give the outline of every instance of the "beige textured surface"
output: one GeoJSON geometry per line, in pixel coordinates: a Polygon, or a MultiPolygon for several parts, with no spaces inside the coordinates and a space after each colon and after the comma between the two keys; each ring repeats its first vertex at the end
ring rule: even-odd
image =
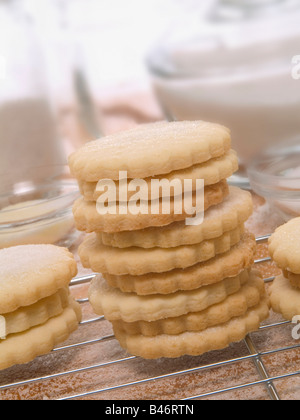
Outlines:
{"type": "Polygon", "coordinates": [[[282,275],[277,276],[270,287],[270,300],[273,311],[280,313],[284,318],[288,320],[292,320],[294,316],[300,316],[300,289],[296,288],[291,285],[289,280],[282,275]]]}
{"type": "Polygon", "coordinates": [[[114,328],[114,332],[121,345],[125,348],[132,354],[148,359],[165,357],[172,358],[179,357],[183,355],[191,355],[198,356],[209,351],[226,348],[229,344],[242,340],[249,332],[257,330],[261,322],[269,317],[269,308],[267,299],[263,298],[257,306],[248,310],[245,315],[233,319],[222,325],[209,328],[204,331],[196,332],[186,332],[176,335],[170,335],[164,334],[153,337],[147,337],[140,335],[128,335],[117,327],[114,328]]]}
{"type": "Polygon", "coordinates": [[[154,336],[163,334],[174,335],[187,331],[201,331],[214,326],[227,322],[234,317],[244,315],[249,308],[257,305],[262,297],[265,293],[265,288],[263,280],[257,273],[253,271],[250,276],[249,280],[241,286],[240,290],[233,294],[228,296],[224,301],[211,306],[204,310],[199,312],[192,312],[178,317],[166,318],[151,322],[142,321],[138,321],[130,323],[121,320],[113,321],[113,326],[118,328],[118,330],[130,335],[141,334],[145,336],[154,336]]]}
{"type": "MultiPolygon", "coordinates": [[[[147,186],[147,194],[143,195],[140,194],[140,199],[143,200],[158,199],[166,194],[161,188],[156,196],[154,193],[156,191],[151,191],[151,181],[156,180],[161,181],[162,179],[167,180],[171,183],[175,179],[177,183],[179,179],[183,191],[184,185],[184,180],[192,180],[192,184],[190,190],[185,187],[185,192],[194,191],[196,190],[196,179],[204,180],[204,185],[210,185],[218,183],[223,179],[227,179],[238,170],[238,160],[236,152],[231,150],[222,156],[208,161],[207,162],[184,169],[159,176],[146,178],[144,180],[147,186]]],[[[87,201],[97,201],[101,193],[101,192],[97,190],[97,182],[93,183],[78,180],[79,187],[81,193],[87,201]]],[[[125,187],[127,199],[133,196],[135,192],[129,190],[129,185],[132,180],[128,179],[125,187]]],[[[118,181],[116,181],[116,193],[117,201],[122,201],[120,198],[120,185],[118,181]]],[[[174,191],[172,188],[170,194],[174,196],[174,191]]]]}
{"type": "Polygon", "coordinates": [[[225,277],[233,277],[239,274],[243,270],[250,267],[253,263],[256,250],[256,243],[254,235],[246,232],[238,243],[225,253],[217,256],[207,261],[192,266],[185,269],[175,269],[167,272],[159,273],[150,273],[138,276],[127,275],[121,276],[115,276],[103,272],[103,276],[110,286],[118,288],[124,292],[134,292],[140,295],[173,293],[179,290],[190,290],[220,281],[225,277]]]}
{"type": "Polygon", "coordinates": [[[283,270],[283,274],[288,280],[289,278],[290,283],[293,287],[300,288],[300,274],[296,274],[291,272],[287,270],[283,270]]]}
{"type": "Polygon", "coordinates": [[[273,234],[269,240],[269,252],[273,259],[280,268],[287,270],[295,274],[300,274],[300,217],[293,219],[276,229],[276,230],[273,234]]]}
{"type": "Polygon", "coordinates": [[[5,314],[6,330],[6,335],[22,332],[34,326],[43,324],[45,322],[49,319],[62,313],[64,309],[69,305],[69,292],[68,288],[58,290],[58,292],[51,296],[45,298],[27,307],[21,307],[11,313],[5,314]]]}
{"type": "Polygon", "coordinates": [[[16,364],[22,364],[30,362],[38,356],[45,354],[51,351],[57,344],[66,340],[72,332],[78,328],[78,324],[81,319],[81,311],[78,303],[72,300],[67,308],[59,315],[50,319],[46,323],[34,327],[26,331],[8,336],[5,340],[0,340],[0,369],[5,369],[16,364]]]}
{"type": "Polygon", "coordinates": [[[117,289],[110,288],[101,276],[97,276],[92,282],[89,291],[89,300],[95,312],[100,315],[104,315],[107,320],[112,321],[121,319],[126,322],[133,322],[141,320],[148,321],[155,321],[164,318],[179,316],[192,312],[201,311],[214,304],[221,302],[228,296],[238,291],[244,283],[248,281],[250,275],[249,270],[245,270],[237,276],[225,279],[217,283],[188,291],[180,291],[166,295],[158,295],[141,296],[131,293],[124,294],[117,289]]]}
{"type": "MultiPolygon", "coordinates": [[[[76,200],[73,206],[73,213],[77,229],[81,231],[89,232],[107,232],[109,233],[123,231],[144,229],[150,226],[164,226],[172,223],[176,221],[181,221],[196,215],[202,208],[203,204],[201,199],[197,204],[197,195],[195,191],[191,196],[191,200],[185,205],[183,198],[185,196],[175,198],[171,196],[170,205],[170,210],[165,215],[162,209],[162,199],[157,214],[151,211],[151,205],[147,202],[141,202],[140,205],[144,206],[145,214],[141,211],[137,214],[132,211],[132,207],[130,203],[128,204],[129,208],[126,208],[126,214],[119,214],[119,203],[116,203],[116,215],[114,208],[112,213],[100,214],[97,210],[96,202],[86,202],[82,196],[76,200]],[[180,204],[180,212],[175,212],[175,208],[180,204]]],[[[214,205],[221,203],[229,195],[229,188],[225,179],[216,184],[208,186],[204,188],[204,209],[205,211],[214,205]]],[[[135,211],[137,206],[133,203],[135,211]]]]}
{"type": "Polygon", "coordinates": [[[171,123],[160,122],[144,126],[142,125],[127,131],[117,133],[86,144],[80,149],[72,154],[69,159],[70,168],[75,178],[91,182],[97,182],[101,179],[105,178],[117,180],[121,170],[128,172],[128,178],[142,178],[169,173],[175,170],[183,169],[209,160],[222,155],[231,148],[231,142],[230,133],[228,129],[219,125],[199,121],[197,122],[175,122],[171,123]]]}
{"type": "Polygon", "coordinates": [[[126,248],[122,249],[104,246],[95,234],[89,234],[80,246],[78,252],[82,263],[85,268],[90,268],[95,272],[122,275],[128,274],[133,275],[141,275],[154,272],[160,273],[172,270],[178,268],[186,268],[191,266],[200,262],[206,261],[228,251],[241,240],[245,230],[244,225],[240,225],[234,230],[224,233],[221,237],[201,242],[197,244],[182,246],[171,248],[153,248],[147,249],[135,247],[126,248]]]}
{"type": "Polygon", "coordinates": [[[59,289],[68,286],[69,282],[77,273],[77,267],[75,259],[68,249],[59,247],[52,245],[24,245],[0,250],[0,315],[16,310],[21,306],[30,305],[43,298],[52,295],[59,289]]]}
{"type": "Polygon", "coordinates": [[[184,221],[180,222],[176,222],[163,227],[150,227],[142,230],[121,232],[112,234],[106,233],[99,234],[103,244],[116,247],[123,248],[134,246],[146,248],[159,247],[166,248],[197,243],[214,238],[219,237],[226,232],[235,228],[246,221],[251,215],[253,211],[253,204],[251,194],[236,187],[229,187],[229,194],[221,204],[212,207],[205,212],[203,224],[195,226],[187,226],[184,221]]]}

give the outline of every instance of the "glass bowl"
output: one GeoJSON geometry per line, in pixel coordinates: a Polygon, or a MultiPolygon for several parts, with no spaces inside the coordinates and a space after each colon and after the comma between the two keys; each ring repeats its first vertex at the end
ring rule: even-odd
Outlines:
{"type": "Polygon", "coordinates": [[[300,140],[292,144],[278,148],[274,147],[254,160],[249,167],[248,172],[249,179],[252,190],[259,195],[265,198],[269,204],[286,222],[292,218],[300,216],[300,140]]]}
{"type": "Polygon", "coordinates": [[[78,233],[75,227],[72,211],[74,200],[80,196],[77,182],[71,177],[68,166],[58,165],[29,168],[21,173],[14,172],[10,174],[0,174],[0,249],[13,246],[28,244],[53,244],[61,246],[70,247],[77,237],[78,233]]]}
{"type": "Polygon", "coordinates": [[[297,82],[292,74],[297,68],[291,61],[297,59],[294,51],[300,40],[300,29],[299,22],[300,14],[299,1],[288,1],[268,0],[262,1],[240,0],[216,0],[201,14],[199,9],[201,1],[186,10],[178,22],[169,28],[148,53],[146,62],[154,92],[165,117],[169,120],[202,120],[214,122],[227,126],[231,131],[233,149],[237,151],[240,163],[239,171],[232,179],[232,183],[242,187],[250,185],[246,174],[250,162],[258,154],[275,145],[282,145],[285,139],[293,139],[300,131],[299,105],[300,101],[300,89],[296,87],[297,82]]]}

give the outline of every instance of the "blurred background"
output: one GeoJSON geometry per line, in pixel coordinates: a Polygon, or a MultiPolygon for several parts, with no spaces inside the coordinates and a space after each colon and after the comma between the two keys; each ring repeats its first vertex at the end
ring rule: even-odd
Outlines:
{"type": "Polygon", "coordinates": [[[48,176],[60,174],[69,154],[87,141],[139,124],[165,119],[171,120],[200,119],[221,123],[231,128],[233,145],[240,157],[240,171],[230,182],[245,187],[270,197],[284,181],[284,194],[291,189],[295,196],[284,200],[292,205],[292,214],[300,214],[299,203],[294,204],[299,194],[300,148],[300,0],[126,0],[0,0],[0,209],[24,199],[24,191],[31,191],[25,196],[26,200],[39,198],[32,185],[48,176]],[[268,179],[268,186],[260,184],[268,179]]]}
{"type": "Polygon", "coordinates": [[[63,137],[69,151],[83,142],[138,123],[165,118],[171,119],[204,119],[221,123],[231,128],[234,144],[239,153],[242,165],[247,164],[252,157],[268,146],[288,141],[298,135],[300,127],[300,83],[291,75],[299,53],[300,30],[299,26],[300,2],[296,0],[162,0],[128,1],[114,0],[0,0],[0,55],[2,63],[2,73],[0,89],[0,107],[1,170],[9,168],[11,157],[15,159],[18,149],[25,166],[27,150],[36,153],[36,159],[58,159],[61,144],[55,145],[54,135],[63,137]],[[57,134],[52,124],[58,122],[64,131],[57,134]],[[48,113],[47,106],[51,107],[51,118],[48,113]]]}

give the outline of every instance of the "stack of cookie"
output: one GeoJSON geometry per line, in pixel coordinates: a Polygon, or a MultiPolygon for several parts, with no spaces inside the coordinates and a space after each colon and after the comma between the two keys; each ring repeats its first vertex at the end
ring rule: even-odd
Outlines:
{"type": "Polygon", "coordinates": [[[271,257],[280,269],[282,270],[282,274],[276,277],[270,287],[270,301],[272,308],[275,312],[280,313],[286,320],[291,320],[296,316],[300,316],[300,217],[292,219],[278,228],[276,230],[269,240],[269,252],[271,257]]]}
{"type": "Polygon", "coordinates": [[[89,143],[72,155],[69,161],[71,171],[78,181],[83,196],[74,205],[74,217],[78,229],[88,233],[78,250],[83,266],[101,274],[92,281],[89,292],[90,301],[95,313],[103,315],[112,322],[115,334],[121,345],[131,353],[145,358],[176,357],[186,354],[195,355],[218,348],[224,348],[232,342],[241,340],[250,331],[257,329],[262,319],[268,317],[269,311],[263,280],[251,269],[256,248],[255,237],[244,230],[244,224],[253,211],[251,195],[241,189],[228,186],[227,179],[238,169],[238,159],[231,147],[230,131],[224,127],[201,121],[191,122],[164,122],[142,126],[89,143]],[[172,182],[179,179],[181,187],[187,185],[186,180],[190,180],[188,191],[183,193],[190,194],[189,205],[182,205],[182,194],[174,189],[147,192],[132,194],[131,185],[152,186],[152,180],[172,182]],[[107,206],[107,213],[97,206],[102,190],[102,180],[109,180],[116,184],[114,191],[119,192],[118,199],[107,206]],[[202,205],[198,205],[199,179],[203,180],[202,190],[202,205]],[[135,203],[138,196],[140,212],[131,211],[130,203],[135,203]],[[203,218],[194,224],[188,224],[186,220],[202,214],[203,218]],[[151,213],[153,201],[158,204],[159,211],[151,213]],[[171,203],[168,213],[164,211],[163,205],[167,201],[171,203]],[[127,193],[120,194],[123,183],[127,188],[127,193]],[[119,176],[126,171],[126,181],[119,176]],[[127,201],[120,200],[120,196],[127,197],[127,201]]]}
{"type": "Polygon", "coordinates": [[[1,269],[0,288],[0,369],[5,369],[13,365],[27,363],[36,357],[50,352],[57,344],[66,340],[77,327],[81,319],[81,310],[79,304],[70,296],[69,289],[70,280],[77,274],[77,265],[73,256],[67,249],[50,245],[23,245],[0,250],[0,265],[1,269]]]}

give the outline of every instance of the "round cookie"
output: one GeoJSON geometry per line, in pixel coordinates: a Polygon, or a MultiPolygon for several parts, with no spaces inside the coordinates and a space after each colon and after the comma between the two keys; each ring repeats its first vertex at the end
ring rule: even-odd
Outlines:
{"type": "Polygon", "coordinates": [[[295,274],[287,270],[283,270],[283,275],[289,280],[291,285],[296,288],[299,288],[300,290],[300,274],[295,274]]]}
{"type": "MultiPolygon", "coordinates": [[[[73,206],[73,211],[76,227],[79,231],[84,231],[88,233],[95,232],[103,232],[112,233],[117,232],[143,229],[152,226],[164,226],[172,223],[176,221],[181,221],[196,215],[201,209],[197,208],[197,205],[202,207],[202,203],[197,204],[197,194],[194,192],[186,207],[184,204],[184,197],[176,197],[178,203],[178,198],[182,199],[180,204],[181,212],[175,212],[176,201],[173,196],[170,199],[170,211],[164,213],[161,209],[162,200],[159,201],[160,204],[158,213],[152,212],[151,201],[140,202],[140,206],[145,211],[145,215],[141,209],[137,215],[133,210],[129,201],[125,214],[121,214],[119,204],[120,203],[116,203],[116,212],[102,214],[97,211],[97,206],[95,202],[85,201],[83,196],[76,200],[73,206]]],[[[229,188],[226,180],[219,181],[219,183],[204,187],[204,211],[208,210],[211,206],[221,203],[229,195],[229,188]]]]}
{"type": "Polygon", "coordinates": [[[256,241],[254,235],[246,232],[238,243],[225,253],[217,256],[209,260],[192,266],[185,269],[175,269],[167,272],[157,273],[148,273],[144,275],[136,276],[128,275],[118,276],[105,273],[102,274],[104,278],[111,287],[117,288],[126,293],[135,293],[139,295],[166,294],[177,292],[179,290],[192,290],[207,285],[219,282],[225,277],[234,277],[245,269],[249,268],[253,265],[256,251],[256,241]]]}
{"type": "Polygon", "coordinates": [[[300,289],[295,288],[291,285],[289,280],[282,275],[276,277],[270,286],[269,290],[271,307],[272,307],[273,311],[282,314],[283,317],[288,320],[292,320],[294,316],[300,315],[300,289]]]}
{"type": "Polygon", "coordinates": [[[69,157],[69,165],[72,173],[75,178],[89,182],[97,182],[101,179],[109,179],[118,180],[120,171],[127,171],[127,175],[130,179],[151,177],[190,167],[220,156],[229,151],[231,147],[231,140],[230,131],[221,125],[200,121],[183,121],[169,122],[163,121],[156,123],[139,125],[135,128],[104,137],[98,140],[87,143],[69,157]]]}
{"type": "Polygon", "coordinates": [[[192,312],[178,317],[166,318],[151,322],[143,321],[138,321],[130,323],[120,320],[112,322],[114,328],[116,327],[121,330],[130,335],[140,334],[144,336],[154,336],[162,334],[176,335],[186,331],[202,331],[208,328],[227,322],[234,317],[244,315],[249,308],[258,305],[265,292],[265,287],[264,282],[259,273],[253,271],[250,275],[249,281],[242,285],[241,289],[235,293],[229,296],[223,301],[211,306],[204,310],[199,312],[192,312]]]}
{"type": "Polygon", "coordinates": [[[263,298],[258,305],[250,309],[242,316],[236,317],[225,323],[217,326],[211,327],[199,332],[186,332],[176,335],[163,334],[153,337],[149,337],[138,334],[134,335],[128,335],[117,327],[114,328],[115,335],[121,346],[133,355],[142,357],[146,359],[169,358],[174,358],[186,355],[190,355],[194,356],[201,355],[207,352],[226,348],[230,343],[241,341],[248,333],[258,330],[261,322],[269,317],[269,306],[267,298],[263,298]]]}
{"type": "Polygon", "coordinates": [[[5,369],[17,364],[25,364],[35,359],[37,357],[49,353],[57,344],[62,342],[69,338],[70,334],[78,328],[78,325],[81,320],[81,312],[80,305],[72,299],[71,299],[70,303],[61,314],[50,319],[43,324],[34,327],[19,333],[10,335],[4,340],[0,340],[0,370],[5,369]]]}
{"type": "Polygon", "coordinates": [[[295,274],[300,274],[300,217],[293,219],[276,229],[269,239],[269,251],[270,255],[275,262],[280,269],[287,270],[295,274]]]}
{"type": "Polygon", "coordinates": [[[40,325],[49,320],[49,319],[62,313],[64,309],[68,306],[70,301],[68,288],[63,288],[53,295],[42,299],[31,305],[18,308],[16,311],[9,313],[5,315],[5,322],[6,336],[25,331],[37,325],[40,325]]]}
{"type": "Polygon", "coordinates": [[[219,237],[228,231],[234,229],[239,225],[245,222],[251,215],[253,211],[253,201],[250,193],[240,188],[229,186],[229,195],[225,198],[223,202],[208,209],[205,213],[203,223],[196,226],[187,226],[184,221],[180,222],[176,222],[162,227],[150,227],[142,230],[118,232],[114,233],[98,233],[101,240],[104,245],[122,248],[134,246],[145,248],[159,247],[166,248],[192,244],[219,237]]]}
{"type": "Polygon", "coordinates": [[[73,255],[66,248],[58,247],[54,245],[23,245],[0,250],[0,314],[3,315],[14,311],[20,307],[31,305],[39,300],[52,295],[62,288],[68,286],[72,278],[76,276],[77,272],[77,265],[73,255]]]}
{"type": "Polygon", "coordinates": [[[226,299],[226,297],[238,291],[244,283],[249,280],[250,274],[247,269],[235,277],[225,279],[215,284],[188,291],[181,291],[166,295],[161,295],[139,296],[132,293],[123,293],[117,289],[110,288],[101,276],[96,276],[92,281],[89,290],[89,299],[95,313],[102,315],[109,321],[122,320],[126,322],[133,322],[142,320],[147,321],[154,321],[165,318],[180,316],[192,312],[196,312],[204,310],[208,307],[220,302],[226,299]]]}
{"type": "MultiPolygon", "coordinates": [[[[189,191],[185,185],[185,192],[196,191],[196,180],[203,179],[205,186],[215,184],[230,177],[233,173],[237,171],[239,166],[236,151],[231,150],[222,156],[210,160],[201,164],[191,166],[191,167],[159,176],[153,177],[149,177],[144,179],[147,185],[147,189],[144,195],[140,194],[141,200],[147,201],[151,199],[158,199],[161,197],[166,195],[162,188],[158,192],[151,190],[151,185],[154,180],[160,181],[163,180],[168,180],[170,183],[179,180],[183,191],[184,181],[187,180],[191,180],[192,184],[189,191]]],[[[78,181],[79,189],[85,200],[90,201],[97,201],[97,200],[101,194],[97,189],[98,182],[91,183],[79,179],[78,181]]],[[[127,195],[127,201],[135,192],[129,191],[130,182],[133,180],[127,179],[126,187],[127,195]]],[[[120,183],[116,180],[116,192],[117,202],[120,195],[120,183]]],[[[171,188],[171,194],[174,195],[174,190],[171,188]]]]}
{"type": "Polygon", "coordinates": [[[240,225],[234,230],[224,233],[221,237],[201,242],[197,244],[181,246],[172,248],[152,248],[148,249],[133,247],[123,249],[110,247],[103,245],[95,234],[91,234],[87,235],[83,242],[79,247],[78,254],[84,267],[91,268],[94,272],[118,275],[124,275],[128,274],[135,275],[140,275],[152,272],[164,272],[178,268],[185,268],[200,262],[206,261],[218,255],[226,252],[240,241],[244,232],[244,225],[240,225]]]}

